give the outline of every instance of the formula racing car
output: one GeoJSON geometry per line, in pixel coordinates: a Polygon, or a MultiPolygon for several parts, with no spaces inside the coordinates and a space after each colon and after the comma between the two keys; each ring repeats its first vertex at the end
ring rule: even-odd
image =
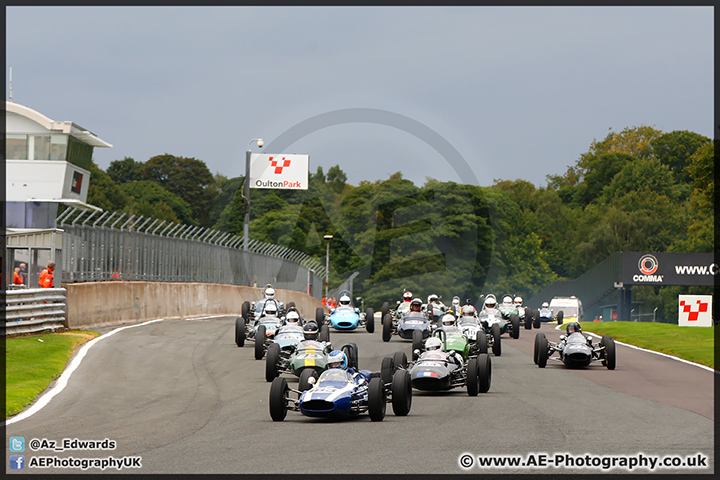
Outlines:
{"type": "Polygon", "coordinates": [[[321,306],[316,309],[316,320],[321,326],[328,319],[331,326],[338,330],[345,331],[354,330],[359,326],[364,326],[368,333],[374,333],[374,312],[372,308],[367,308],[365,312],[361,312],[359,308],[355,307],[352,301],[350,291],[343,290],[340,294],[337,306],[330,314],[326,315],[324,310],[321,306]]]}
{"type": "Polygon", "coordinates": [[[614,341],[610,335],[604,335],[599,343],[592,343],[592,336],[584,336],[580,329],[580,323],[571,321],[566,328],[566,335],[561,335],[559,343],[555,343],[548,340],[543,332],[536,334],[534,350],[534,361],[541,368],[545,368],[549,358],[562,362],[566,367],[577,368],[585,367],[595,362],[599,362],[609,370],[614,370],[616,365],[616,354],[614,341]],[[557,351],[559,358],[550,356],[557,351]]]}

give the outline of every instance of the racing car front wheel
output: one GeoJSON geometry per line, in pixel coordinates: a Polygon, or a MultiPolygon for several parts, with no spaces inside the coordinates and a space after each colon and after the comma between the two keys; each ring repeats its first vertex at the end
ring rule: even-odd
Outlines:
{"type": "Polygon", "coordinates": [[[393,357],[384,357],[381,364],[381,378],[383,383],[387,384],[392,382],[393,375],[396,370],[394,361],[393,357]]]}
{"type": "Polygon", "coordinates": [[[381,421],[384,419],[386,411],[387,401],[383,380],[379,378],[371,378],[368,389],[368,412],[372,421],[381,421]]]}
{"type": "Polygon", "coordinates": [[[325,313],[323,308],[321,307],[317,307],[316,310],[315,316],[315,320],[318,326],[322,326],[324,322],[325,317],[325,313]]]}
{"type": "Polygon", "coordinates": [[[244,301],[246,302],[243,302],[241,310],[242,316],[245,320],[248,318],[251,307],[251,306],[249,301],[244,301]]]}
{"type": "Polygon", "coordinates": [[[412,388],[410,375],[408,371],[401,368],[394,373],[391,388],[393,413],[397,416],[404,416],[408,414],[411,408],[412,396],[412,388]]]}
{"type": "Polygon", "coordinates": [[[491,379],[492,369],[491,360],[488,354],[481,354],[477,356],[478,374],[479,382],[478,387],[479,393],[486,393],[489,391],[491,384],[491,379]]]}
{"type": "Polygon", "coordinates": [[[403,368],[407,369],[408,364],[407,357],[406,353],[402,351],[398,351],[394,353],[393,360],[396,368],[403,368]]]}
{"type": "Polygon", "coordinates": [[[265,349],[266,327],[261,325],[257,328],[255,336],[254,354],[255,360],[260,360],[264,357],[265,349]]]}
{"type": "Polygon", "coordinates": [[[493,342],[492,351],[495,356],[501,356],[501,333],[500,328],[498,324],[493,324],[491,328],[491,333],[493,337],[493,342]]]}
{"type": "Polygon", "coordinates": [[[609,370],[614,370],[616,365],[616,354],[615,343],[610,335],[603,335],[601,343],[605,348],[604,359],[602,363],[609,370]]]}
{"type": "Polygon", "coordinates": [[[382,304],[381,311],[381,316],[384,317],[389,311],[389,302],[385,302],[382,304]]]}
{"type": "Polygon", "coordinates": [[[534,328],[539,329],[541,326],[541,322],[540,315],[538,310],[534,310],[533,316],[534,318],[533,322],[533,326],[534,328]]]}
{"type": "Polygon", "coordinates": [[[282,421],[285,419],[287,412],[287,402],[286,397],[289,390],[287,380],[283,377],[278,377],[273,380],[271,385],[269,399],[269,409],[271,417],[273,421],[282,421]]]}
{"type": "Polygon", "coordinates": [[[389,342],[392,334],[392,329],[393,323],[392,318],[390,314],[384,314],[382,321],[383,329],[382,334],[382,338],[383,342],[389,342]]]}
{"type": "Polygon", "coordinates": [[[487,337],[484,331],[481,330],[477,332],[476,341],[478,349],[478,353],[487,353],[488,351],[488,344],[487,337]]]}
{"type": "Polygon", "coordinates": [[[510,337],[514,339],[519,339],[520,326],[520,323],[519,318],[516,314],[511,314],[509,318],[511,323],[512,329],[510,337]]]}
{"type": "Polygon", "coordinates": [[[423,351],[423,334],[421,330],[415,329],[412,333],[412,356],[413,360],[417,360],[418,355],[414,352],[417,350],[423,351]]]}
{"type": "Polygon", "coordinates": [[[320,327],[320,331],[318,335],[318,340],[321,342],[329,342],[330,340],[330,332],[329,327],[326,323],[320,327]]]}
{"type": "Polygon", "coordinates": [[[366,310],[365,320],[366,324],[366,331],[369,333],[374,333],[374,311],[372,308],[368,307],[366,310]]]}
{"type": "Polygon", "coordinates": [[[479,372],[477,360],[476,358],[470,358],[467,365],[466,383],[467,391],[469,396],[477,396],[479,389],[479,372]]]}
{"type": "Polygon", "coordinates": [[[266,380],[271,383],[278,375],[278,365],[280,357],[280,353],[281,349],[279,344],[273,342],[268,348],[267,352],[266,365],[266,380]]]}
{"type": "Polygon", "coordinates": [[[300,391],[304,391],[308,390],[312,388],[312,384],[309,379],[312,377],[317,379],[318,375],[314,369],[309,367],[303,369],[299,377],[298,388],[300,391]]]}
{"type": "Polygon", "coordinates": [[[538,341],[538,352],[537,357],[538,361],[537,363],[539,368],[545,368],[547,364],[548,356],[548,342],[547,338],[543,335],[538,341]]]}
{"type": "Polygon", "coordinates": [[[245,321],[243,317],[237,317],[235,325],[235,341],[238,347],[242,347],[244,346],[246,331],[246,325],[245,321]]]}
{"type": "Polygon", "coordinates": [[[540,338],[544,338],[546,334],[542,333],[538,333],[535,338],[534,347],[534,351],[533,356],[534,362],[537,366],[538,362],[538,358],[539,346],[540,338]]]}

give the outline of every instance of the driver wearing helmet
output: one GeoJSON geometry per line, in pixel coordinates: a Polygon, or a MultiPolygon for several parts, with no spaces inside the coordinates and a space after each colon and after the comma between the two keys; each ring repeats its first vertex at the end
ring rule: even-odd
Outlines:
{"type": "Polygon", "coordinates": [[[455,316],[451,313],[447,313],[442,317],[441,321],[442,325],[442,329],[447,332],[455,332],[459,331],[458,326],[457,328],[455,316]]]}
{"type": "Polygon", "coordinates": [[[273,301],[269,301],[265,303],[263,310],[263,315],[261,316],[277,316],[278,312],[278,308],[276,303],[273,301]]]}
{"type": "Polygon", "coordinates": [[[351,301],[350,297],[346,295],[342,295],[339,300],[338,305],[339,306],[344,306],[348,307],[351,306],[351,301]]]}
{"type": "Polygon", "coordinates": [[[269,283],[268,285],[265,289],[264,294],[266,298],[274,298],[275,294],[275,291],[269,283]]]}
{"type": "Polygon", "coordinates": [[[348,367],[348,362],[347,355],[343,351],[337,350],[333,350],[328,355],[327,363],[328,369],[337,368],[347,371],[356,383],[363,383],[369,380],[363,373],[358,371],[351,367],[348,367]]]}
{"type": "Polygon", "coordinates": [[[477,316],[477,312],[474,306],[472,305],[466,305],[462,307],[461,314],[463,316],[473,316],[471,317],[477,316]]]}
{"type": "Polygon", "coordinates": [[[459,316],[461,312],[460,299],[458,296],[454,296],[452,300],[451,305],[448,311],[452,311],[457,316],[459,316]]]}
{"type": "Polygon", "coordinates": [[[407,291],[403,293],[403,301],[408,303],[412,301],[413,299],[413,294],[409,291],[407,291]]]}
{"type": "Polygon", "coordinates": [[[514,299],[514,303],[516,307],[521,307],[523,303],[523,301],[522,297],[518,296],[517,295],[514,299]]]}
{"type": "Polygon", "coordinates": [[[314,321],[309,321],[304,325],[303,329],[303,333],[305,340],[317,340],[319,333],[319,329],[317,325],[314,321]]]}
{"type": "Polygon", "coordinates": [[[286,323],[286,324],[290,324],[301,325],[301,319],[299,314],[297,310],[292,308],[291,308],[286,315],[285,319],[286,323]]]}
{"type": "Polygon", "coordinates": [[[570,322],[566,327],[566,332],[568,336],[572,333],[578,332],[582,334],[581,327],[579,323],[580,322],[570,322]]]}
{"type": "Polygon", "coordinates": [[[421,312],[422,310],[422,303],[421,299],[417,298],[414,298],[410,303],[410,310],[413,312],[421,312]]]}
{"type": "Polygon", "coordinates": [[[490,310],[495,309],[497,305],[496,299],[492,296],[489,296],[485,299],[484,304],[484,308],[490,310]]]}
{"type": "Polygon", "coordinates": [[[542,304],[542,308],[549,308],[549,306],[548,302],[543,302],[542,304]]]}
{"type": "Polygon", "coordinates": [[[439,338],[434,336],[428,338],[425,342],[426,355],[422,355],[431,358],[441,358],[445,360],[451,361],[460,366],[464,363],[461,355],[453,350],[449,352],[445,351],[442,340],[439,338]]]}

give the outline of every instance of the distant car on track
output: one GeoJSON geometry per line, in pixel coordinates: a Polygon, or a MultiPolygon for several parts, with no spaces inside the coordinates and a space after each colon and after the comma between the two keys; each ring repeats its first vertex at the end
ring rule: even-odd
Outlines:
{"type": "Polygon", "coordinates": [[[566,328],[566,334],[560,336],[560,341],[556,343],[548,340],[544,333],[536,334],[534,350],[534,362],[541,368],[545,368],[549,359],[556,360],[571,368],[580,368],[585,367],[595,362],[599,362],[610,370],[614,370],[616,366],[616,353],[614,340],[608,335],[604,335],[599,343],[592,343],[592,336],[586,336],[582,333],[578,322],[570,322],[566,328]],[[554,352],[558,352],[558,357],[552,357],[554,352]]]}

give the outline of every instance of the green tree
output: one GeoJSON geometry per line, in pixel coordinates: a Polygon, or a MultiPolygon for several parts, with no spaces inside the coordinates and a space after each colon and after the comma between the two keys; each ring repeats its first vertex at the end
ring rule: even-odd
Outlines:
{"type": "Polygon", "coordinates": [[[210,227],[213,223],[211,214],[218,191],[213,176],[203,161],[194,158],[178,157],[168,154],[154,156],[144,164],[142,179],[153,181],[183,199],[190,206],[193,218],[203,227],[210,227]]]}
{"type": "Polygon", "coordinates": [[[122,211],[129,202],[127,195],[123,192],[107,173],[100,169],[93,160],[90,170],[91,175],[88,190],[88,195],[87,200],[89,204],[94,205],[108,211],[122,211]]]}
{"type": "Polygon", "coordinates": [[[119,188],[132,200],[124,209],[129,213],[133,213],[173,221],[179,221],[186,224],[197,225],[197,222],[193,219],[191,208],[183,199],[162,187],[156,183],[148,180],[139,181],[122,184],[119,188]]]}
{"type": "Polygon", "coordinates": [[[132,157],[126,157],[121,160],[116,160],[111,162],[106,172],[115,183],[120,184],[141,180],[142,178],[144,166],[142,162],[136,162],[132,157]]]}
{"type": "Polygon", "coordinates": [[[651,145],[654,156],[663,164],[668,166],[674,175],[676,182],[681,183],[691,183],[691,177],[688,167],[691,162],[691,158],[700,147],[710,144],[711,140],[708,138],[693,132],[685,131],[674,131],[659,136],[651,141],[651,145]]]}

